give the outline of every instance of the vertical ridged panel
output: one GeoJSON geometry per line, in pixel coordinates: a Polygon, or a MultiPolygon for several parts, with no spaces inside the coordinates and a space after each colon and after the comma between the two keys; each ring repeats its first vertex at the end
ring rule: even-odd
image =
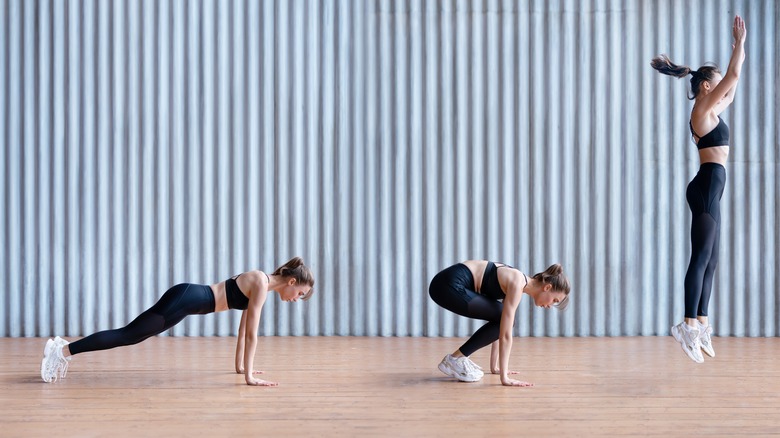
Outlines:
{"type": "MultiPolygon", "coordinates": [[[[699,165],[686,125],[691,104],[685,98],[687,82],[656,74],[648,65],[654,54],[667,53],[677,62],[695,66],[714,60],[725,70],[731,50],[730,22],[735,11],[745,16],[748,28],[747,57],[735,102],[724,115],[733,135],[723,213],[720,265],[716,275],[710,314],[719,335],[776,336],[780,331],[780,236],[777,232],[780,140],[778,77],[780,10],[773,0],[704,2],[592,0],[305,1],[152,0],[102,1],[2,0],[0,7],[0,197],[4,209],[0,219],[0,336],[82,335],[127,323],[176,282],[211,283],[253,267],[269,271],[292,255],[303,255],[317,275],[315,300],[290,306],[271,298],[264,309],[260,332],[267,335],[468,335],[481,324],[441,310],[427,296],[427,283],[440,269],[470,257],[506,261],[530,274],[561,261],[574,286],[572,310],[560,315],[521,303],[515,333],[525,336],[663,335],[683,314],[682,286],[690,250],[685,188],[699,165]]],[[[239,313],[191,317],[170,332],[175,335],[228,335],[235,332],[239,313]]]]}

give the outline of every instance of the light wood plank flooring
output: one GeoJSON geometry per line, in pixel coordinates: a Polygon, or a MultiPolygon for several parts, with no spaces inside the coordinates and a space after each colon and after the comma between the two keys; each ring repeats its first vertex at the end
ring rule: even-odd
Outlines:
{"type": "MultiPolygon", "coordinates": [[[[536,383],[534,388],[501,387],[498,377],[489,374],[479,383],[459,383],[441,374],[436,367],[444,354],[459,347],[460,338],[260,337],[256,365],[267,372],[263,377],[281,383],[277,388],[249,387],[233,370],[234,338],[185,338],[155,337],[135,346],[74,356],[67,378],[53,385],[40,381],[39,370],[44,339],[0,339],[0,436],[169,436],[581,436],[598,435],[735,436],[780,434],[780,338],[713,338],[718,356],[700,365],[689,360],[671,337],[583,338],[515,338],[511,365],[524,373],[517,377],[536,383]]],[[[488,348],[471,358],[487,369],[488,348]]]]}

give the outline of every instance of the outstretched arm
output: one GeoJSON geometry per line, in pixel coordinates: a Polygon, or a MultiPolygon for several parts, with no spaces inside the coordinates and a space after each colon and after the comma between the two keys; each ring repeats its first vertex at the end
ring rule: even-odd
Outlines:
{"type": "Polygon", "coordinates": [[[253,364],[257,343],[257,334],[262,308],[267,297],[268,289],[267,291],[268,283],[265,275],[258,271],[251,273],[256,276],[251,297],[249,301],[248,307],[242,319],[245,319],[244,350],[244,355],[243,359],[245,379],[248,385],[259,386],[276,386],[276,383],[254,378],[253,364]]]}
{"type": "MultiPolygon", "coordinates": [[[[733,83],[732,88],[727,91],[723,99],[714,105],[713,109],[715,114],[719,115],[727,108],[733,103],[738,85],[739,81],[738,80],[733,83]]],[[[744,61],[745,57],[744,46],[744,39],[742,42],[742,60],[744,61]]],[[[737,48],[736,49],[737,44],[736,42],[732,45],[732,49],[736,52],[737,48]]]]}
{"type": "Polygon", "coordinates": [[[509,290],[503,303],[503,309],[500,323],[499,346],[499,360],[500,376],[502,384],[506,386],[532,386],[532,383],[517,380],[509,378],[509,359],[513,340],[512,333],[516,310],[522,295],[522,287],[515,281],[509,286],[509,290]]]}
{"type": "MultiPolygon", "coordinates": [[[[247,311],[243,310],[237,337],[236,353],[235,358],[235,366],[237,374],[244,374],[244,365],[245,337],[246,329],[247,311]]],[[[252,374],[263,374],[263,371],[258,370],[254,370],[252,374]]]]}
{"type": "Polygon", "coordinates": [[[712,111],[719,114],[729,106],[733,101],[745,56],[744,46],[746,35],[746,30],[744,21],[740,16],[736,16],[733,23],[732,33],[735,40],[732,53],[727,71],[720,83],[707,95],[702,97],[697,103],[697,112],[705,113],[712,111]]]}

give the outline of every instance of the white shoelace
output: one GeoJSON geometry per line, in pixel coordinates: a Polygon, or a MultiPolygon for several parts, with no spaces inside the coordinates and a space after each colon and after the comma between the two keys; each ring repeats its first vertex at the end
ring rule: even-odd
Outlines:
{"type": "Polygon", "coordinates": [[[69,365],[69,359],[62,354],[62,348],[68,343],[58,343],[55,347],[54,351],[51,352],[51,355],[46,362],[46,373],[51,382],[57,382],[60,378],[64,378],[67,373],[69,365]]]}
{"type": "Polygon", "coordinates": [[[700,340],[701,332],[697,329],[691,329],[686,327],[681,330],[686,334],[683,336],[686,343],[691,350],[696,350],[700,345],[700,340]]]}
{"type": "Polygon", "coordinates": [[[472,362],[469,358],[465,357],[464,357],[462,361],[466,370],[470,372],[478,372],[478,366],[472,362]]]}

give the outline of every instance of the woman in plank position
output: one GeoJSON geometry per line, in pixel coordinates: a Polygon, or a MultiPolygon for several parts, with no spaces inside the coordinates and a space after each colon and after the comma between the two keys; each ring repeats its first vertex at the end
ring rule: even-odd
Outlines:
{"type": "Polygon", "coordinates": [[[275,270],[270,276],[259,270],[245,272],[216,284],[207,285],[184,283],[175,285],[166,291],[156,304],[144,312],[123,328],[101,331],[71,343],[59,337],[47,341],[41,366],[41,377],[46,383],[65,377],[72,355],[136,344],[173,327],[189,315],[226,311],[230,309],[243,310],[239,329],[236,352],[236,373],[244,374],[247,385],[276,387],[277,383],[257,379],[253,376],[262,372],[252,370],[257,343],[257,331],[262,308],[270,291],[276,291],[284,302],[295,302],[300,299],[307,300],[311,297],[314,280],[312,273],[300,257],[295,257],[275,270]]]}

